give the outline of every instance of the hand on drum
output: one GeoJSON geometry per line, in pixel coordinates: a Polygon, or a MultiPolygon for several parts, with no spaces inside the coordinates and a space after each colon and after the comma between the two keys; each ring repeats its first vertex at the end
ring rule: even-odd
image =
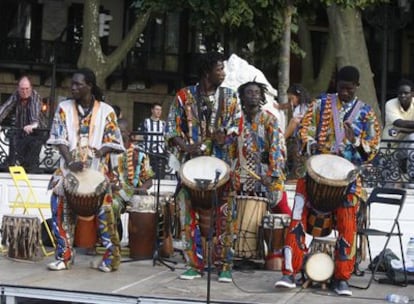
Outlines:
{"type": "Polygon", "coordinates": [[[350,143],[354,144],[356,140],[355,137],[354,131],[353,131],[351,122],[347,121],[344,122],[345,135],[349,142],[352,142],[350,143]]]}

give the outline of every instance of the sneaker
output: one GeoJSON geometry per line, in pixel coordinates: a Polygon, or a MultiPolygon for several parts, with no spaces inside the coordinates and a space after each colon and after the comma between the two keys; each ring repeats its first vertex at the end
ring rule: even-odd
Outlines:
{"type": "Polygon", "coordinates": [[[201,273],[196,270],[192,268],[190,268],[180,275],[179,278],[183,280],[192,280],[197,278],[201,278],[201,273]]]}
{"type": "Polygon", "coordinates": [[[232,282],[232,274],[230,270],[226,270],[228,271],[222,271],[219,276],[218,280],[219,282],[230,283],[232,282]]]}
{"type": "Polygon", "coordinates": [[[69,269],[69,265],[67,264],[62,260],[57,260],[53,262],[52,262],[47,265],[47,268],[50,270],[56,271],[65,270],[69,269]]]}
{"type": "Polygon", "coordinates": [[[348,282],[345,280],[340,280],[336,282],[335,287],[335,291],[338,295],[351,296],[352,296],[352,292],[349,288],[348,282]]]}
{"type": "Polygon", "coordinates": [[[296,285],[295,280],[293,275],[283,275],[281,279],[275,283],[274,287],[295,288],[296,288],[296,285]]]}
{"type": "Polygon", "coordinates": [[[103,272],[108,273],[112,271],[112,267],[110,265],[106,265],[106,264],[103,260],[98,267],[99,270],[103,272]]]}

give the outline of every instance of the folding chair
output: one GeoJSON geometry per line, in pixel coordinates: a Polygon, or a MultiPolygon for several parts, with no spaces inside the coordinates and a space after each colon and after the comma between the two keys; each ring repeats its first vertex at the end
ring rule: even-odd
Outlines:
{"type": "MultiPolygon", "coordinates": [[[[16,197],[14,201],[10,201],[9,206],[11,209],[11,213],[15,215],[16,209],[21,208],[23,209],[23,214],[29,214],[29,209],[36,209],[39,213],[41,219],[45,226],[46,231],[52,243],[54,248],[56,247],[55,241],[52,233],[49,227],[46,222],[46,219],[42,210],[43,209],[50,209],[50,202],[40,202],[33,188],[24,168],[20,166],[10,166],[9,171],[12,177],[15,188],[17,192],[16,197]]],[[[41,248],[45,256],[49,256],[54,254],[55,250],[47,251],[41,239],[41,248]]]]}
{"type": "Polygon", "coordinates": [[[404,283],[399,284],[402,286],[407,286],[408,282],[405,263],[402,240],[402,235],[399,222],[399,218],[406,198],[406,190],[399,189],[375,187],[372,191],[367,201],[368,215],[368,221],[370,220],[370,216],[373,210],[377,206],[393,206],[393,211],[387,210],[387,214],[395,214],[391,228],[389,231],[382,229],[377,229],[370,224],[372,223],[367,223],[367,227],[358,229],[358,235],[366,237],[370,262],[372,266],[372,257],[369,237],[385,237],[385,242],[380,254],[379,259],[375,266],[371,271],[371,276],[367,286],[363,287],[354,285],[352,286],[361,289],[368,289],[375,278],[375,275],[379,267],[384,262],[385,250],[387,248],[390,241],[391,237],[398,237],[399,241],[404,273],[404,283]]]}

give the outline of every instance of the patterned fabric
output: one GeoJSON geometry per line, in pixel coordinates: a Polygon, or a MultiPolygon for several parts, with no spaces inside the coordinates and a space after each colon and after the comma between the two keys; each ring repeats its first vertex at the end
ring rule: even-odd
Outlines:
{"type": "MultiPolygon", "coordinates": [[[[308,251],[305,240],[305,231],[309,230],[309,225],[312,225],[308,221],[310,217],[309,214],[312,210],[311,203],[307,195],[306,188],[306,182],[304,178],[298,179],[292,218],[285,240],[284,253],[285,258],[282,269],[284,275],[296,274],[301,271],[303,264],[304,256],[308,251]]],[[[338,232],[337,243],[335,251],[335,271],[334,278],[340,280],[349,280],[352,274],[355,261],[356,243],[356,213],[359,207],[359,203],[346,206],[341,206],[332,213],[336,220],[335,227],[338,232]]],[[[353,199],[360,201],[353,193],[347,200],[353,199]]],[[[311,228],[315,229],[315,226],[311,228]]]]}
{"type": "Polygon", "coordinates": [[[16,91],[1,105],[0,110],[0,121],[1,123],[14,108],[16,105],[16,119],[15,124],[16,128],[22,128],[27,125],[31,125],[34,124],[39,125],[39,118],[41,106],[41,98],[37,91],[32,90],[32,94],[29,98],[27,104],[23,105],[20,99],[19,91],[16,91]]]}
{"type": "Polygon", "coordinates": [[[126,152],[122,153],[117,156],[117,162],[112,171],[111,183],[114,189],[113,194],[113,198],[114,204],[119,205],[114,210],[116,218],[120,217],[120,212],[125,208],[128,202],[134,193],[134,188],[140,187],[147,181],[153,177],[154,173],[150,165],[148,156],[144,153],[138,150],[134,144],[130,144],[126,152]]]}
{"type": "MultiPolygon", "coordinates": [[[[146,146],[146,151],[150,151],[152,153],[158,153],[163,154],[165,151],[164,140],[164,136],[162,135],[149,135],[144,137],[146,146]]],[[[166,125],[166,122],[162,120],[154,120],[150,118],[146,118],[144,121],[143,125],[143,129],[145,132],[152,133],[160,133],[164,134],[166,125]]]]}
{"type": "MultiPolygon", "coordinates": [[[[55,114],[48,143],[54,145],[64,144],[68,146],[73,160],[84,162],[85,167],[100,171],[108,178],[108,171],[109,155],[102,159],[95,158],[91,148],[99,149],[103,146],[113,147],[120,151],[124,150],[120,131],[118,127],[115,114],[110,106],[102,102],[95,101],[94,109],[88,113],[84,113],[81,109],[77,109],[75,101],[69,100],[59,104],[55,114]],[[79,113],[73,113],[79,110],[79,113]]],[[[71,259],[73,252],[73,230],[72,226],[74,222],[73,215],[68,206],[63,189],[63,183],[64,177],[68,171],[62,156],[61,161],[61,167],[56,170],[52,176],[49,187],[54,189],[51,199],[53,225],[53,229],[58,245],[56,251],[56,258],[66,262],[71,259]]],[[[98,233],[106,250],[103,256],[103,262],[114,270],[118,268],[120,256],[119,251],[119,237],[114,223],[112,206],[112,188],[108,187],[101,207],[96,214],[98,221],[98,233]]]]}
{"type": "MultiPolygon", "coordinates": [[[[177,93],[169,111],[166,134],[166,142],[170,144],[170,140],[177,136],[182,138],[189,143],[202,143],[206,145],[205,156],[214,156],[223,160],[232,168],[236,166],[237,137],[241,112],[240,105],[237,99],[235,92],[228,88],[219,87],[215,94],[208,97],[201,96],[198,85],[182,88],[177,93]],[[226,137],[224,145],[215,145],[212,135],[217,128],[225,131],[226,137]]],[[[216,238],[214,242],[215,262],[219,269],[227,270],[231,269],[233,261],[233,251],[232,247],[236,222],[236,216],[234,199],[232,192],[234,188],[232,170],[230,180],[224,187],[223,195],[220,199],[220,205],[216,211],[217,217],[214,225],[216,238]]],[[[199,225],[200,215],[198,211],[192,207],[190,191],[183,183],[175,201],[179,204],[181,214],[182,238],[186,247],[185,254],[189,266],[204,272],[204,263],[206,259],[203,248],[201,231],[199,225]]],[[[189,157],[180,151],[174,151],[177,157],[183,164],[189,157]]]]}
{"type": "MultiPolygon", "coordinates": [[[[374,112],[368,104],[358,103],[356,99],[347,103],[341,102],[336,95],[328,94],[312,102],[302,121],[299,134],[302,151],[311,152],[312,145],[317,143],[315,154],[336,154],[345,158],[357,166],[372,160],[378,151],[380,139],[380,126],[374,112]],[[351,123],[356,141],[353,145],[345,137],[340,137],[344,132],[344,124],[347,121],[351,123]],[[354,110],[358,104],[358,111],[354,110]]],[[[337,244],[335,250],[335,268],[334,279],[339,280],[349,280],[354,269],[356,246],[356,233],[357,225],[356,214],[359,207],[359,199],[362,194],[361,178],[359,176],[348,190],[343,203],[332,212],[336,220],[334,225],[338,232],[337,244]]],[[[309,198],[306,187],[306,178],[300,178],[297,183],[292,219],[285,242],[284,253],[285,258],[282,271],[284,275],[295,274],[301,269],[303,262],[303,257],[307,250],[305,243],[305,232],[307,228],[308,213],[312,203],[309,198]]]]}
{"type": "MultiPolygon", "coordinates": [[[[239,165],[241,166],[244,160],[246,161],[246,166],[252,171],[260,176],[268,176],[272,177],[272,182],[270,186],[266,187],[242,169],[239,172],[236,177],[242,185],[240,191],[248,193],[252,191],[259,193],[266,193],[270,196],[276,192],[284,192],[286,149],[285,140],[279,125],[277,118],[267,111],[262,111],[255,116],[254,120],[250,123],[243,117],[241,121],[240,128],[242,136],[239,139],[239,165]]],[[[274,197],[269,197],[270,201],[274,201],[274,197]]]]}

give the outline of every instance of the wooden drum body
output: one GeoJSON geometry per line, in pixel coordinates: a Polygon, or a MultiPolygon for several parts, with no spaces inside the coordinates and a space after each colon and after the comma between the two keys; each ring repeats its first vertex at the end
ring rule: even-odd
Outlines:
{"type": "Polygon", "coordinates": [[[4,215],[2,221],[2,245],[8,247],[8,257],[23,260],[38,260],[40,256],[41,226],[40,221],[37,216],[25,215],[4,215]]]}
{"type": "Polygon", "coordinates": [[[327,212],[335,210],[343,201],[348,187],[356,178],[356,167],[349,161],[341,157],[334,155],[322,154],[324,155],[316,155],[309,158],[306,163],[307,170],[306,181],[306,187],[308,196],[314,208],[323,212],[327,212]]]}
{"type": "Polygon", "coordinates": [[[263,256],[265,259],[265,268],[268,270],[281,270],[283,255],[282,250],[284,245],[284,241],[286,236],[291,219],[289,215],[285,214],[269,214],[264,216],[260,227],[262,240],[263,250],[263,256]]]}
{"type": "Polygon", "coordinates": [[[127,212],[129,213],[128,232],[129,236],[129,241],[130,257],[134,259],[151,259],[154,253],[156,238],[156,225],[157,217],[155,196],[135,195],[131,199],[131,207],[127,208],[127,212]]]}
{"type": "Polygon", "coordinates": [[[212,208],[215,188],[219,198],[225,184],[229,179],[230,168],[225,162],[215,157],[205,156],[201,156],[189,160],[182,165],[180,169],[180,177],[183,183],[189,190],[193,207],[193,208],[204,209],[208,209],[212,208]],[[217,177],[217,183],[213,184],[217,177]]]}
{"type": "Polygon", "coordinates": [[[261,255],[259,243],[259,227],[266,212],[268,203],[268,199],[267,198],[252,196],[236,196],[237,210],[237,238],[235,244],[235,257],[243,258],[260,259],[261,255]]]}
{"type": "Polygon", "coordinates": [[[81,216],[88,217],[96,214],[103,203],[103,198],[107,189],[108,185],[104,175],[100,172],[92,169],[85,169],[79,172],[69,172],[65,177],[63,185],[68,203],[74,212],[76,214],[81,216]]]}

